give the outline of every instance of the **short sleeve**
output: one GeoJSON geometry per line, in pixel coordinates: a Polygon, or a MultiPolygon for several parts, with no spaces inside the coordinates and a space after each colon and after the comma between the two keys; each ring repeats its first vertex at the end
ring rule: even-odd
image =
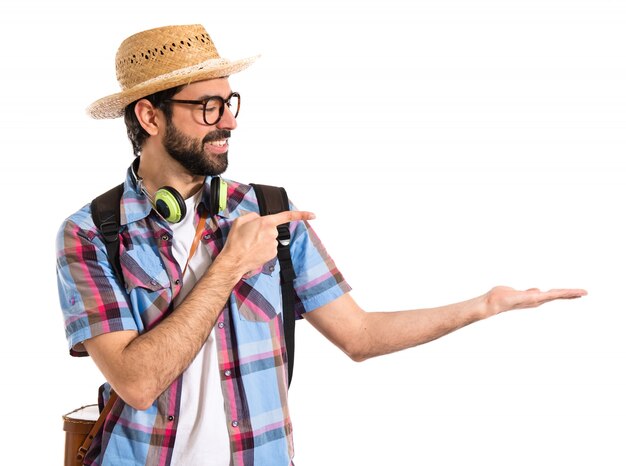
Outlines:
{"type": "Polygon", "coordinates": [[[130,308],[128,295],[117,279],[108,261],[104,245],[94,231],[79,227],[76,222],[69,219],[63,223],[58,233],[56,243],[56,268],[59,298],[64,320],[66,337],[68,341],[71,356],[86,356],[87,354],[82,344],[87,339],[110,332],[124,330],[138,330],[130,308]]]}
{"type": "Polygon", "coordinates": [[[303,313],[312,311],[338,298],[352,289],[348,284],[309,223],[300,221],[292,225],[290,249],[296,277],[294,287],[297,296],[296,303],[296,316],[301,317],[303,313]]]}

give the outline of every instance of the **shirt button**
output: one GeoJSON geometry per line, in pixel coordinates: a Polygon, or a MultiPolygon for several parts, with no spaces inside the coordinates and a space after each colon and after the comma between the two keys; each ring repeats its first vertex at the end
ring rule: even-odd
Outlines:
{"type": "Polygon", "coordinates": [[[170,421],[170,422],[174,420],[175,419],[174,416],[170,415],[169,417],[168,415],[168,421],[170,421]]]}
{"type": "Polygon", "coordinates": [[[176,279],[174,283],[176,285],[180,285],[181,281],[180,279],[176,279]]]}
{"type": "Polygon", "coordinates": [[[236,427],[234,428],[238,427],[238,421],[232,421],[231,425],[233,426],[231,427],[236,427]]]}
{"type": "Polygon", "coordinates": [[[151,280],[150,283],[152,286],[156,286],[158,284],[157,281],[153,280],[151,280]]]}
{"type": "Polygon", "coordinates": [[[218,328],[223,329],[225,324],[223,323],[225,322],[219,322],[218,324],[218,328]]]}
{"type": "Polygon", "coordinates": [[[211,234],[205,234],[203,237],[203,239],[208,241],[209,240],[211,239],[211,234]]]}
{"type": "Polygon", "coordinates": [[[270,266],[269,269],[270,272],[274,272],[275,268],[274,266],[270,266]]]}
{"type": "Polygon", "coordinates": [[[232,373],[230,370],[226,370],[224,373],[224,374],[226,377],[230,377],[232,373]]]}
{"type": "Polygon", "coordinates": [[[162,240],[164,241],[168,241],[170,239],[169,235],[165,234],[164,233],[161,237],[162,240]]]}

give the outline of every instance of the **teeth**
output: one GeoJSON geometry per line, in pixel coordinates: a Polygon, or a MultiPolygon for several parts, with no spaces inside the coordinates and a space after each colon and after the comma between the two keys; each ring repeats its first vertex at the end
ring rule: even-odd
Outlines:
{"type": "Polygon", "coordinates": [[[220,140],[218,141],[212,141],[208,143],[211,145],[212,145],[216,146],[221,147],[227,144],[227,140],[220,140]]]}

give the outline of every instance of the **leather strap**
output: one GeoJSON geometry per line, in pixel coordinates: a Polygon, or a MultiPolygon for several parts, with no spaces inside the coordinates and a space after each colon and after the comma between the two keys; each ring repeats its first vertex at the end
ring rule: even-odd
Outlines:
{"type": "Polygon", "coordinates": [[[196,251],[201,237],[205,227],[208,216],[208,211],[203,208],[202,213],[198,222],[194,238],[185,266],[183,270],[183,278],[188,267],[190,261],[196,251]]]}
{"type": "Polygon", "coordinates": [[[83,443],[79,448],[77,454],[77,458],[81,463],[90,447],[92,442],[102,427],[102,426],[105,421],[108,414],[119,397],[114,391],[111,391],[109,399],[100,414],[90,431],[87,435],[83,443]]]}

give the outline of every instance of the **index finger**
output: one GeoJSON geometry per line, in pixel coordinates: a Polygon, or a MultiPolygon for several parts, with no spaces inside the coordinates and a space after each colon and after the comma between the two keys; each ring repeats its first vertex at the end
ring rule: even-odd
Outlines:
{"type": "Polygon", "coordinates": [[[587,291],[583,289],[552,289],[543,293],[549,300],[556,299],[569,299],[578,298],[587,295],[587,291]]]}
{"type": "Polygon", "coordinates": [[[306,220],[311,220],[316,218],[312,212],[302,211],[284,211],[279,213],[265,216],[265,220],[272,224],[276,226],[286,223],[295,221],[306,220]]]}

